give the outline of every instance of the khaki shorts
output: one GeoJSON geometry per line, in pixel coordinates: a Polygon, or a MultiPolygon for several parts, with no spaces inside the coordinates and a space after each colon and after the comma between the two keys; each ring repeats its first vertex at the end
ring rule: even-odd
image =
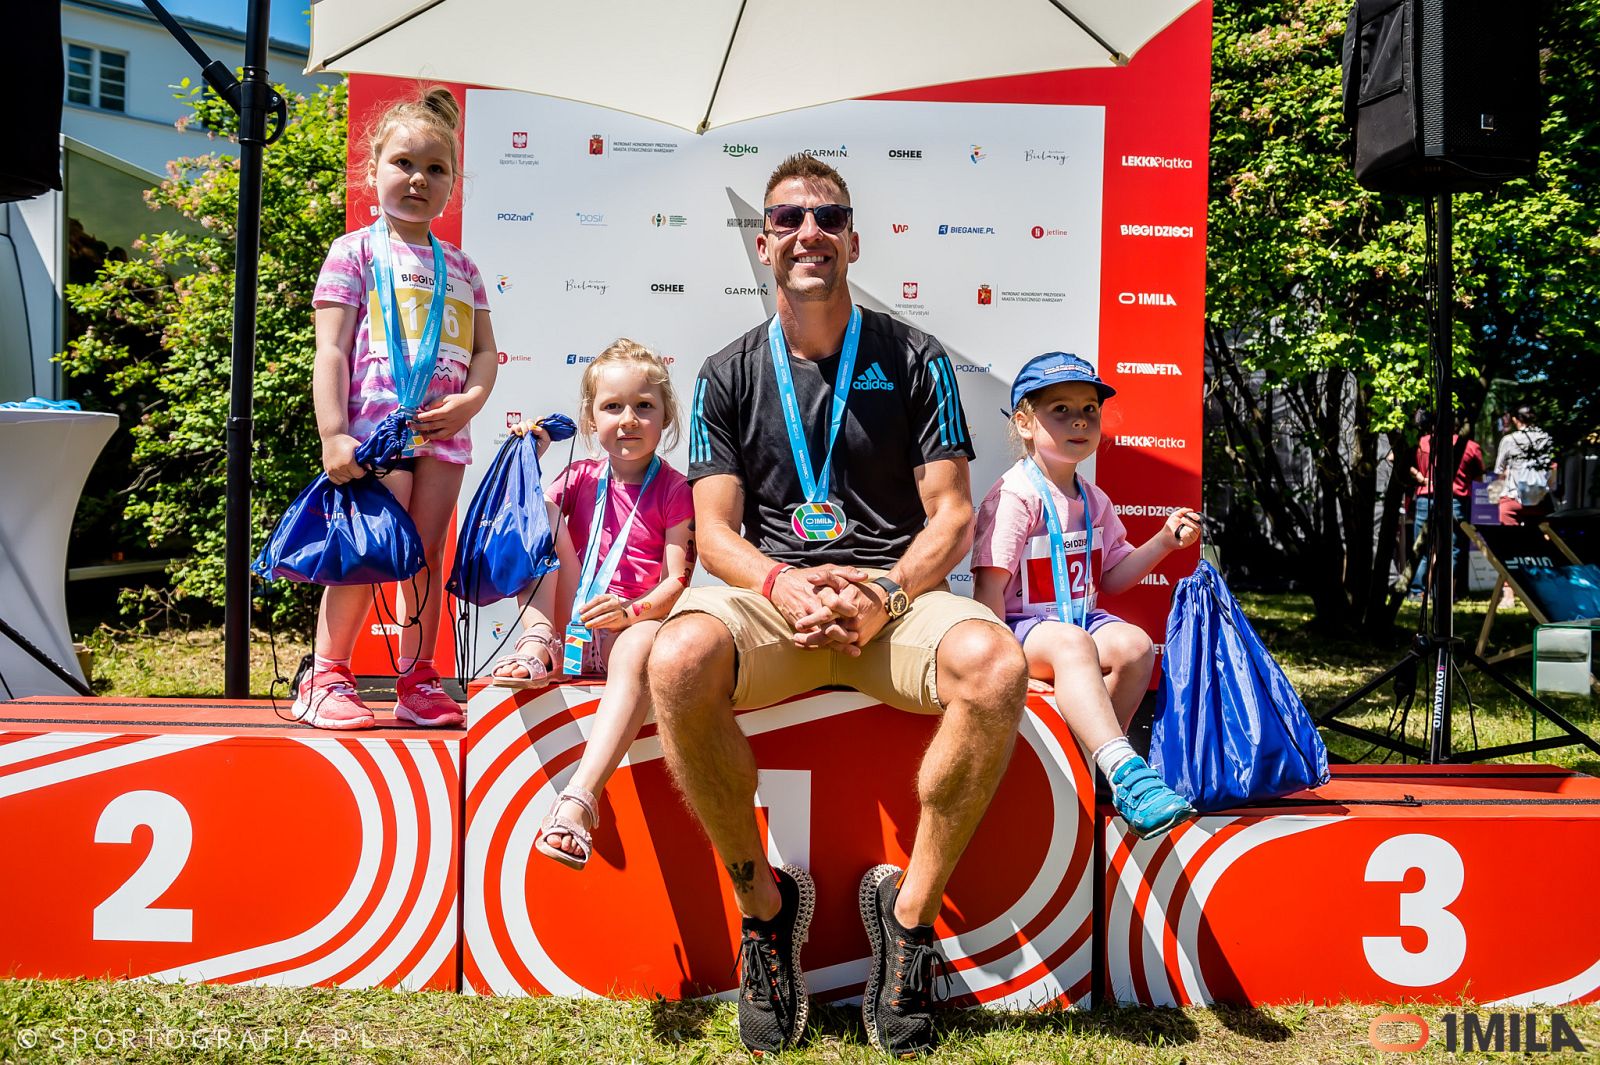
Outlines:
{"type": "MultiPolygon", "coordinates": [[[[936,682],[936,651],[942,639],[954,626],[972,619],[1000,625],[993,613],[976,601],[940,589],[919,595],[906,615],[886,625],[857,658],[830,650],[798,648],[792,642],[793,631],[778,610],[759,593],[732,587],[689,588],[679,599],[668,619],[687,613],[704,613],[722,622],[732,634],[736,651],[736,673],[733,699],[736,710],[763,707],[804,692],[828,686],[849,687],[902,710],[930,713],[942,713],[936,682]]],[[[884,571],[867,571],[876,577],[884,571]]]]}

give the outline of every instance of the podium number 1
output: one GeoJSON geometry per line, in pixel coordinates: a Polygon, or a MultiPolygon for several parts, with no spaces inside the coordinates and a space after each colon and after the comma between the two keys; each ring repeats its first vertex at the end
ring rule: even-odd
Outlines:
{"type": "Polygon", "coordinates": [[[1467,944],[1466,930],[1459,918],[1446,907],[1457,900],[1465,883],[1464,864],[1458,850],[1441,838],[1424,834],[1405,834],[1385,840],[1370,856],[1365,871],[1366,882],[1403,882],[1409,870],[1420,869],[1425,877],[1420,889],[1399,894],[1399,925],[1423,931],[1427,942],[1421,951],[1407,951],[1400,936],[1365,936],[1362,941],[1366,958],[1376,976],[1396,986],[1429,987],[1451,977],[1464,961],[1467,944]]]}
{"type": "Polygon", "coordinates": [[[106,805],[95,828],[95,843],[130,844],[136,827],[147,826],[153,831],[149,854],[130,878],[93,910],[93,939],[98,940],[153,942],[192,942],[192,910],[185,908],[158,908],[151,905],[165,893],[181,874],[191,850],[193,833],[191,820],[184,806],[171,795],[149,790],[124,793],[106,805]]]}

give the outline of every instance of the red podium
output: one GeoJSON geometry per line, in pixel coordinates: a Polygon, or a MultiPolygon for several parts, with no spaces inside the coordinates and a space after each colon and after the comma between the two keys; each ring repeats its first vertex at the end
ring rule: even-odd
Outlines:
{"type": "MultiPolygon", "coordinates": [[[[466,989],[481,993],[683,997],[731,992],[736,958],[737,910],[714,853],[667,777],[653,724],[647,725],[605,792],[594,857],[583,872],[571,871],[532,850],[535,829],[578,760],[601,689],[582,684],[565,684],[533,694],[477,687],[470,703],[466,758],[467,808],[463,887],[466,989]]],[[[1033,696],[1009,770],[992,806],[950,884],[938,933],[953,970],[952,996],[957,1002],[1025,1007],[1086,1002],[1090,987],[1092,837],[1087,770],[1057,711],[1044,698],[1033,696]]],[[[823,999],[859,998],[867,969],[867,942],[856,907],[861,874],[880,862],[904,863],[916,825],[915,770],[936,722],[894,710],[853,692],[818,692],[738,716],[762,769],[756,803],[767,832],[769,857],[809,868],[817,884],[816,914],[803,955],[809,988],[823,999]]]]}
{"type": "Polygon", "coordinates": [[[39,698],[0,704],[0,877],[7,901],[0,909],[0,973],[31,977],[143,977],[172,980],[455,989],[458,962],[457,891],[460,733],[440,735],[395,726],[345,736],[280,721],[266,702],[117,701],[39,698]]]}
{"type": "Polygon", "coordinates": [[[1134,841],[1116,817],[1107,825],[1106,944],[1110,991],[1117,1001],[1155,1005],[1364,1001],[1471,999],[1495,1005],[1556,1005],[1600,1000],[1600,923],[1593,914],[1592,886],[1600,879],[1600,779],[1540,766],[1336,767],[1331,784],[1278,805],[1208,816],[1154,842],[1134,841]]]}

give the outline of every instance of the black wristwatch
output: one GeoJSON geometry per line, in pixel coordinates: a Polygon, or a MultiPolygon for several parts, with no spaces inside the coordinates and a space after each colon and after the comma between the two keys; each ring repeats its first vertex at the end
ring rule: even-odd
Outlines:
{"type": "Polygon", "coordinates": [[[880,587],[887,593],[886,610],[890,620],[896,620],[905,615],[910,609],[911,601],[901,586],[886,576],[881,576],[868,582],[880,587]]]}

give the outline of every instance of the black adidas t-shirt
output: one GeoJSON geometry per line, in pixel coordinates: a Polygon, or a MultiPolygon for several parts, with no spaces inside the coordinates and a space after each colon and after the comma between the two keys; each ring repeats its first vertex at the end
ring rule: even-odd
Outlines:
{"type": "MultiPolygon", "coordinates": [[[[794,533],[790,517],[804,497],[790,447],[771,358],[766,321],[704,362],[696,384],[690,419],[688,480],[729,473],[742,479],[745,495],[743,535],[768,557],[800,566],[834,563],[886,568],[896,563],[927,521],[913,470],[931,461],[975,456],[950,361],[938,340],[883,314],[863,309],[861,336],[847,406],[833,455],[829,500],[844,512],[847,530],[835,541],[801,541],[794,533]]],[[[800,414],[807,431],[813,470],[820,473],[825,454],[840,355],[814,362],[789,356],[800,414]]]]}

